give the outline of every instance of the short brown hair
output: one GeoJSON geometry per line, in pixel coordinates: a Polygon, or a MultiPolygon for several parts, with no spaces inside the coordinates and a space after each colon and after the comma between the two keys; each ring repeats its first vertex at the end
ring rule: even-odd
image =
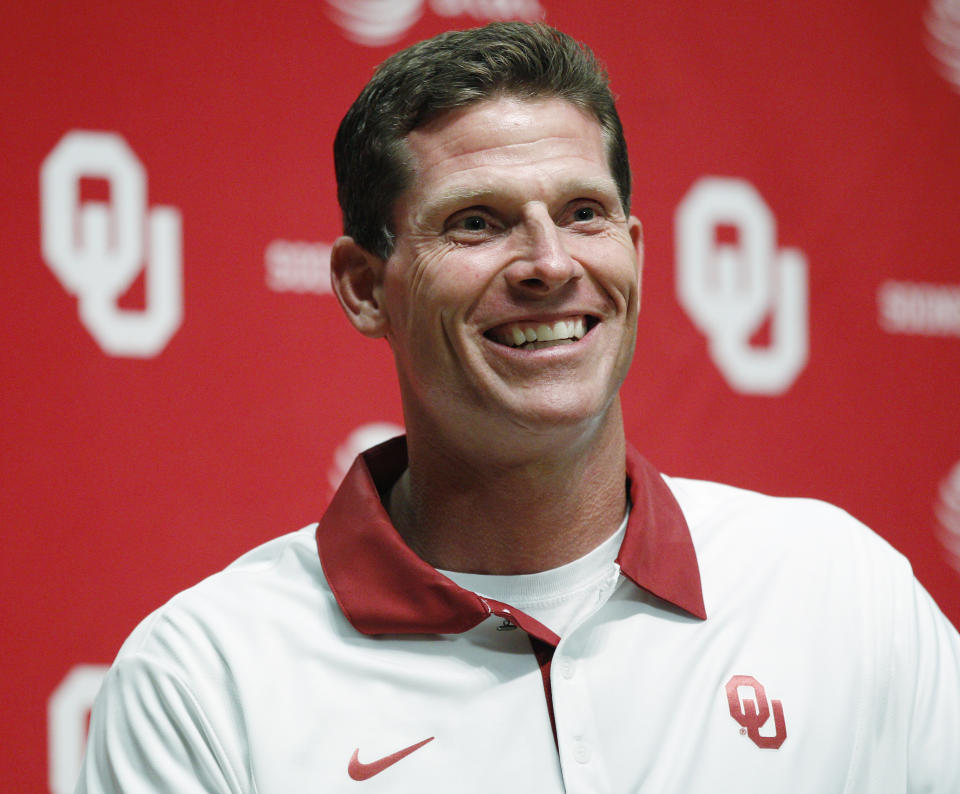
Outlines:
{"type": "Polygon", "coordinates": [[[475,29],[447,32],[420,42],[387,58],[378,68],[342,120],[334,144],[335,168],[345,233],[369,251],[385,259],[392,253],[393,241],[391,215],[395,201],[413,177],[405,141],[407,134],[447,111],[506,94],[523,99],[564,98],[597,119],[606,141],[608,161],[624,210],[629,212],[631,181],[625,138],[605,71],[589,48],[548,25],[516,22],[499,22],[475,29]]]}

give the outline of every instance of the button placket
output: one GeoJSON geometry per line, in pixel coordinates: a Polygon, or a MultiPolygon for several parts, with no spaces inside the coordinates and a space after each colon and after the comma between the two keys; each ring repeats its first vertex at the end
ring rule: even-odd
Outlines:
{"type": "Polygon", "coordinates": [[[590,761],[592,753],[589,746],[582,742],[577,742],[574,746],[573,755],[574,759],[580,764],[586,764],[590,761]]]}
{"type": "Polygon", "coordinates": [[[567,794],[598,794],[609,791],[609,781],[601,747],[598,743],[598,734],[590,686],[589,664],[591,643],[598,625],[595,617],[584,622],[559,642],[552,666],[551,674],[558,747],[560,753],[561,769],[567,794]]]}
{"type": "Polygon", "coordinates": [[[591,789],[587,778],[583,777],[593,755],[588,729],[590,704],[583,676],[578,674],[578,657],[582,645],[574,636],[576,632],[562,640],[557,650],[552,669],[554,708],[557,721],[557,737],[565,783],[568,791],[585,791],[591,789]]]}

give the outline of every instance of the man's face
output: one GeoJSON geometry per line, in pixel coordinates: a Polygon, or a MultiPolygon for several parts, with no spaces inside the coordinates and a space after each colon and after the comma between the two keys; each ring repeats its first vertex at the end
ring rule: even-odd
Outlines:
{"type": "Polygon", "coordinates": [[[500,97],[450,112],[407,136],[415,178],[394,208],[395,248],[384,269],[384,306],[389,318],[387,334],[397,363],[408,426],[422,417],[429,425],[482,433],[486,442],[491,429],[544,431],[603,419],[613,406],[633,353],[639,299],[640,223],[625,215],[609,168],[600,124],[572,104],[560,99],[529,101],[500,97]]]}

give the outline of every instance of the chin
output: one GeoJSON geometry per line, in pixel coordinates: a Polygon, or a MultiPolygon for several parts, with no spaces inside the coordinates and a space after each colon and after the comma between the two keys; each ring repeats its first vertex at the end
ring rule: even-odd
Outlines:
{"type": "Polygon", "coordinates": [[[549,400],[537,405],[526,404],[509,412],[518,427],[538,435],[546,434],[564,429],[575,430],[579,428],[585,431],[600,425],[609,413],[613,399],[608,397],[604,400],[585,397],[581,399],[549,400]]]}

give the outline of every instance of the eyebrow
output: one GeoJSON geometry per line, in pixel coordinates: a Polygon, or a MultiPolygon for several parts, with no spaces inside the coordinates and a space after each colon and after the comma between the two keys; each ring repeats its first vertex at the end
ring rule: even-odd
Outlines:
{"type": "MultiPolygon", "coordinates": [[[[425,202],[418,214],[419,218],[431,218],[438,214],[466,208],[471,206],[484,205],[505,197],[509,200],[517,198],[526,199],[521,190],[517,191],[496,187],[464,185],[453,187],[425,202]]],[[[612,175],[602,177],[572,178],[561,182],[555,186],[559,193],[573,197],[583,196],[587,197],[598,196],[607,197],[619,203],[619,191],[612,175]]]]}

